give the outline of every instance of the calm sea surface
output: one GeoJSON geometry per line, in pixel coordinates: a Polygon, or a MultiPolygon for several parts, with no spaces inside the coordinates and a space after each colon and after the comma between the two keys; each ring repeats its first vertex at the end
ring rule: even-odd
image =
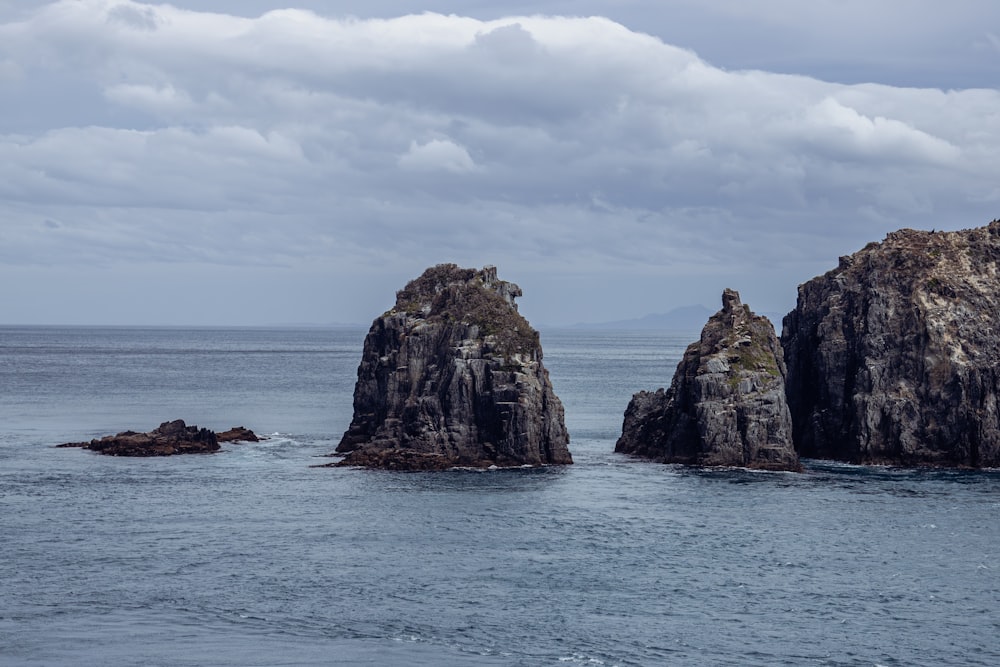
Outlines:
{"type": "Polygon", "coordinates": [[[563,468],[482,472],[405,473],[319,468],[351,420],[352,390],[365,331],[349,329],[132,329],[3,327],[0,341],[0,665],[779,665],[1000,665],[1000,473],[914,471],[809,462],[806,474],[696,470],[629,460],[612,452],[630,393],[667,384],[690,333],[542,331],[545,361],[566,411],[576,465],[563,468]],[[257,445],[227,445],[215,455],[141,459],[114,458],[52,445],[133,429],[147,430],[175,418],[217,430],[243,424],[272,438],[257,445]]]}

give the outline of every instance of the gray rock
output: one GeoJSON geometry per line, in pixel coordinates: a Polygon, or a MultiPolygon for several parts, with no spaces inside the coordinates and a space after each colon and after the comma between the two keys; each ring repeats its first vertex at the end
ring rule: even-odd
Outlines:
{"type": "Polygon", "coordinates": [[[449,264],[432,267],[397,293],[396,306],[375,320],[365,340],[354,396],[354,417],[336,450],[348,455],[338,464],[397,469],[441,469],[456,466],[510,466],[572,463],[562,404],[556,396],[543,363],[538,334],[518,312],[514,299],[522,293],[516,285],[498,279],[495,267],[475,270],[449,264]]]}
{"type": "Polygon", "coordinates": [[[984,467],[1000,466],[1000,411],[997,406],[1000,377],[1000,221],[985,227],[953,232],[898,231],[850,256],[840,258],[839,267],[798,287],[797,308],[784,318],[782,342],[788,366],[788,398],[793,417],[796,445],[801,455],[863,463],[984,467]]]}
{"type": "Polygon", "coordinates": [[[723,308],[709,319],[702,332],[700,340],[687,348],[669,389],[635,394],[626,410],[622,435],[616,443],[616,451],[667,462],[715,466],[736,466],[775,470],[800,470],[800,465],[792,444],[791,420],[785,397],[785,368],[780,347],[772,325],[766,317],[756,315],[743,305],[737,292],[728,289],[722,294],[723,308]]]}

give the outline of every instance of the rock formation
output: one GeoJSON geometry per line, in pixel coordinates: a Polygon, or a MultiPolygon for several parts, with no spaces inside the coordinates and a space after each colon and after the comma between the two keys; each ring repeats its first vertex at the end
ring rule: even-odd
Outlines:
{"type": "Polygon", "coordinates": [[[365,340],[354,396],[354,416],[336,451],[348,455],[337,464],[399,469],[439,469],[458,466],[511,466],[571,463],[562,404],[555,395],[544,365],[538,334],[517,311],[514,299],[522,293],[516,285],[499,280],[494,267],[477,270],[446,264],[430,268],[398,293],[394,308],[375,319],[365,340]]]}
{"type": "Polygon", "coordinates": [[[208,429],[192,426],[188,427],[182,419],[163,423],[153,431],[142,433],[127,431],[87,442],[62,444],[58,447],[83,447],[102,454],[116,456],[164,456],[180,454],[216,452],[219,448],[215,433],[208,429]]]}
{"type": "Polygon", "coordinates": [[[839,267],[800,286],[795,310],[785,317],[782,343],[788,367],[788,396],[797,448],[802,456],[881,464],[965,466],[1000,466],[1000,412],[997,405],[1000,386],[1000,220],[985,227],[953,232],[898,231],[850,256],[840,258],[839,267]]]}
{"type": "Polygon", "coordinates": [[[700,340],[687,347],[668,390],[661,389],[654,393],[643,391],[634,395],[625,414],[622,434],[616,445],[616,451],[667,462],[715,466],[736,466],[774,470],[799,470],[800,466],[792,444],[791,420],[785,398],[785,368],[780,347],[772,325],[766,317],[756,315],[743,305],[737,292],[727,289],[722,296],[723,308],[711,317],[703,329],[700,340]]]}
{"type": "Polygon", "coordinates": [[[218,442],[258,442],[262,439],[256,435],[253,431],[243,426],[237,426],[225,431],[216,433],[218,442]]]}
{"type": "Polygon", "coordinates": [[[120,456],[165,456],[181,454],[210,453],[220,450],[219,442],[257,442],[261,439],[252,431],[241,426],[219,434],[208,429],[195,426],[187,426],[183,420],[160,423],[159,427],[149,432],[142,433],[131,431],[127,431],[86,442],[65,443],[57,446],[64,448],[72,447],[85,448],[105,455],[120,456]]]}

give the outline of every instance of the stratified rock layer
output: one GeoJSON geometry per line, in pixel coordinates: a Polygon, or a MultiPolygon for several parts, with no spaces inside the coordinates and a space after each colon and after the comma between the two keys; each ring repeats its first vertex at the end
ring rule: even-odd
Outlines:
{"type": "Polygon", "coordinates": [[[441,469],[457,466],[510,466],[572,463],[562,404],[554,393],[543,360],[538,334],[517,311],[514,299],[522,293],[516,285],[497,279],[496,268],[464,269],[451,264],[432,267],[397,293],[396,307],[375,319],[365,340],[354,396],[354,416],[336,451],[348,455],[338,464],[395,469],[441,469]]]}
{"type": "Polygon", "coordinates": [[[722,294],[723,308],[709,319],[702,332],[700,340],[687,348],[669,389],[635,394],[626,410],[622,434],[616,445],[616,451],[667,462],[713,466],[735,466],[775,470],[799,470],[800,466],[792,444],[791,420],[785,397],[785,368],[780,347],[772,325],[766,317],[754,315],[741,301],[738,293],[728,289],[722,294]]]}
{"type": "Polygon", "coordinates": [[[788,394],[797,448],[802,456],[881,464],[963,466],[1000,466],[1000,422],[997,405],[1000,353],[1000,221],[985,227],[953,232],[898,231],[850,256],[840,258],[839,267],[800,286],[796,309],[785,317],[782,342],[788,366],[788,394]]]}

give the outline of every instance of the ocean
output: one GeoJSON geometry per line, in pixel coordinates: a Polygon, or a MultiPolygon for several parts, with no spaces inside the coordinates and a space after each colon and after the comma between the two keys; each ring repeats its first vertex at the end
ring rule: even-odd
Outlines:
{"type": "Polygon", "coordinates": [[[353,387],[365,331],[352,328],[113,328],[0,326],[0,661],[1,665],[457,665],[995,666],[1000,659],[1000,472],[910,470],[807,461],[805,474],[695,469],[638,461],[612,452],[631,393],[667,385],[684,347],[697,332],[542,330],[545,363],[565,408],[575,465],[537,469],[411,473],[322,468],[351,419],[353,387]],[[218,431],[242,424],[270,438],[258,444],[226,444],[214,455],[119,459],[53,446],[133,429],[143,431],[177,418],[218,431]]]}

